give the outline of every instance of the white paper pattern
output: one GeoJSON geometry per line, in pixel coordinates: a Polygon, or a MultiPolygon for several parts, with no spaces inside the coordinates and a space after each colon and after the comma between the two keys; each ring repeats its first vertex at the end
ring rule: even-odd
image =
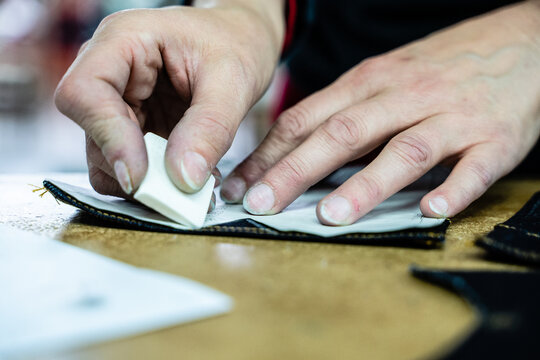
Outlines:
{"type": "MultiPolygon", "coordinates": [[[[413,228],[429,228],[442,224],[444,219],[427,218],[422,215],[418,204],[427,191],[402,191],[389,198],[361,219],[352,225],[335,227],[322,225],[318,222],[315,211],[317,202],[333,190],[325,189],[323,190],[309,190],[279,214],[267,216],[258,216],[247,213],[241,205],[227,205],[218,197],[216,209],[207,216],[204,226],[221,224],[240,219],[251,219],[281,231],[296,231],[326,237],[330,237],[353,233],[374,233],[395,231],[413,228]]],[[[89,188],[84,188],[63,183],[58,181],[47,180],[81,202],[101,210],[123,214],[141,220],[178,229],[188,230],[187,227],[170,220],[146,207],[114,197],[101,195],[89,188]]]]}
{"type": "Polygon", "coordinates": [[[57,351],[149,331],[228,312],[233,307],[231,298],[217,291],[190,280],[156,271],[137,268],[81,249],[64,243],[0,225],[0,358],[41,354],[45,351],[57,351]]]}

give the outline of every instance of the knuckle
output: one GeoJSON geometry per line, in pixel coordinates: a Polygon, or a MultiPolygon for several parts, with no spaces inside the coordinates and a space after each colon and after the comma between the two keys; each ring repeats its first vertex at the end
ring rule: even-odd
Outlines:
{"type": "Polygon", "coordinates": [[[255,151],[241,166],[241,173],[248,183],[253,183],[260,178],[260,176],[266,172],[273,164],[270,158],[260,151],[255,151]]]}
{"type": "Polygon", "coordinates": [[[84,42],[80,47],[78,51],[77,56],[81,55],[86,49],[87,48],[88,48],[90,44],[90,40],[88,40],[84,42]]]}
{"type": "Polygon", "coordinates": [[[104,30],[112,27],[117,25],[120,20],[125,16],[125,10],[123,11],[119,11],[108,15],[102,19],[97,28],[96,33],[98,34],[104,30]]]}
{"type": "Polygon", "coordinates": [[[67,107],[68,103],[66,97],[64,88],[58,87],[55,92],[53,99],[55,105],[58,110],[59,111],[63,114],[67,116],[67,107]]]}
{"type": "Polygon", "coordinates": [[[425,139],[420,134],[408,134],[395,137],[389,143],[390,150],[394,152],[404,163],[414,168],[421,169],[425,168],[431,163],[433,156],[433,152],[431,147],[425,139]]]}
{"type": "Polygon", "coordinates": [[[366,127],[364,122],[356,120],[348,114],[344,113],[337,113],[331,117],[328,121],[324,123],[321,129],[326,139],[331,143],[345,148],[350,151],[356,151],[359,147],[366,134],[366,127]]]}
{"type": "Polygon", "coordinates": [[[305,182],[307,177],[307,167],[304,161],[297,156],[290,154],[279,162],[276,166],[277,173],[281,175],[289,186],[296,186],[305,182]]]}
{"type": "Polygon", "coordinates": [[[129,10],[124,10],[118,11],[108,15],[104,18],[103,19],[99,25],[99,28],[108,27],[119,22],[123,21],[126,17],[130,17],[135,13],[140,13],[140,10],[134,9],[127,9],[129,10]]]}
{"type": "Polygon", "coordinates": [[[90,165],[89,168],[89,180],[92,187],[95,191],[101,194],[106,195],[111,195],[111,184],[114,180],[107,175],[97,167],[90,165]]]}
{"type": "Polygon", "coordinates": [[[82,105],[82,99],[80,94],[85,94],[84,90],[74,77],[68,73],[64,77],[60,82],[55,90],[53,99],[56,107],[60,112],[70,118],[74,121],[80,124],[80,120],[77,115],[79,113],[79,109],[82,105]]]}
{"type": "Polygon", "coordinates": [[[308,110],[303,105],[299,104],[282,113],[277,120],[275,125],[272,130],[273,134],[278,137],[283,141],[287,143],[297,144],[305,139],[309,132],[307,124],[308,124],[309,114],[308,110]]]}
{"type": "Polygon", "coordinates": [[[384,58],[381,56],[374,56],[376,57],[371,57],[366,59],[361,62],[357,68],[357,70],[362,72],[369,73],[375,72],[378,71],[384,62],[384,58]]]}
{"type": "Polygon", "coordinates": [[[366,89],[367,93],[373,93],[377,88],[381,80],[378,80],[376,75],[388,71],[385,69],[387,61],[384,56],[379,56],[366,59],[346,73],[341,77],[346,85],[353,93],[357,91],[357,89],[362,88],[366,89]]]}
{"type": "Polygon", "coordinates": [[[206,112],[198,121],[201,126],[217,136],[218,137],[225,137],[228,139],[232,137],[232,133],[231,129],[227,125],[228,121],[226,120],[226,116],[219,112],[214,112],[212,113],[206,112]]]}
{"type": "Polygon", "coordinates": [[[382,180],[377,174],[373,173],[366,173],[364,170],[364,174],[359,175],[358,177],[354,177],[356,185],[355,187],[364,191],[364,193],[356,195],[368,199],[370,203],[378,202],[382,197],[384,193],[384,189],[382,180]]]}
{"type": "Polygon", "coordinates": [[[98,119],[88,118],[84,120],[83,126],[91,136],[98,148],[101,148],[103,155],[107,158],[115,158],[122,155],[122,154],[117,153],[123,149],[114,149],[110,147],[113,145],[114,136],[114,132],[111,128],[109,120],[105,119],[98,119]]]}
{"type": "Polygon", "coordinates": [[[354,67],[350,73],[351,78],[354,83],[359,85],[363,84],[369,77],[369,76],[381,71],[386,61],[383,56],[378,56],[365,59],[361,63],[354,67]]]}
{"type": "Polygon", "coordinates": [[[228,122],[220,119],[225,119],[224,115],[217,112],[215,113],[207,113],[198,120],[198,125],[205,129],[205,133],[210,134],[210,137],[207,141],[209,146],[211,146],[216,152],[220,154],[227,149],[222,147],[228,147],[232,141],[234,136],[233,130],[228,126],[228,122]]]}
{"type": "Polygon", "coordinates": [[[154,20],[149,16],[151,11],[147,9],[126,9],[111,14],[107,16],[101,21],[94,34],[93,38],[107,38],[113,35],[135,33],[141,31],[141,27],[145,28],[148,23],[154,20]]]}
{"type": "Polygon", "coordinates": [[[427,71],[423,73],[419,73],[415,74],[414,78],[408,81],[403,87],[407,92],[415,97],[419,103],[424,103],[428,100],[437,98],[438,95],[442,93],[446,94],[445,88],[446,84],[445,84],[444,80],[439,77],[433,75],[427,71]]]}
{"type": "Polygon", "coordinates": [[[88,149],[87,152],[87,163],[97,167],[102,170],[111,169],[111,167],[99,149],[99,148],[95,147],[97,148],[88,149]]]}
{"type": "Polygon", "coordinates": [[[493,183],[494,179],[492,172],[488,166],[482,161],[478,160],[472,160],[467,163],[466,169],[475,176],[485,189],[493,183]]]}
{"type": "Polygon", "coordinates": [[[72,117],[72,113],[74,108],[78,103],[78,93],[77,85],[68,73],[62,80],[57,87],[54,96],[54,101],[55,105],[60,112],[69,117],[72,117]]]}

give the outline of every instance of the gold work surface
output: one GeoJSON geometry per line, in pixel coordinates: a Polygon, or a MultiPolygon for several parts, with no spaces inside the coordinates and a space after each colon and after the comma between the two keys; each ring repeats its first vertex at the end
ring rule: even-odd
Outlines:
{"type": "MultiPolygon", "coordinates": [[[[465,212],[452,220],[443,250],[429,250],[297,242],[239,238],[180,235],[125,230],[92,225],[72,207],[57,204],[50,194],[39,197],[28,184],[40,185],[45,175],[2,175],[0,179],[0,223],[35,232],[135,265],[184,276],[211,286],[232,296],[235,300],[235,309],[231,314],[140,336],[63,354],[51,354],[45,358],[65,359],[183,358],[188,359],[409,359],[430,357],[459,341],[475,325],[475,317],[469,306],[453,294],[415,279],[408,272],[409,264],[448,269],[523,269],[484,260],[483,251],[473,246],[474,236],[487,232],[497,223],[507,219],[521,207],[540,186],[540,180],[502,180],[465,212]]],[[[75,184],[85,175],[57,175],[50,177],[75,184]]]]}

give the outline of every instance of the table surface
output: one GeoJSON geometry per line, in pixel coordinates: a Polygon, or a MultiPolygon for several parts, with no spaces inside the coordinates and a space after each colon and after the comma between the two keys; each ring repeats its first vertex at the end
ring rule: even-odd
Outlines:
{"type": "Polygon", "coordinates": [[[82,248],[134,265],[175,274],[196,280],[229,294],[235,299],[235,309],[230,314],[131,338],[46,357],[53,359],[80,359],[161,358],[180,357],[192,359],[343,359],[430,358],[458,342],[475,326],[477,320],[470,306],[452,293],[413,278],[408,271],[410,264],[445,269],[500,269],[523,270],[519,267],[485,260],[483,251],[473,245],[474,237],[489,231],[495,224],[510,218],[540,187],[540,179],[505,179],[496,184],[466,211],[452,220],[444,247],[438,250],[314,243],[276,240],[168,234],[109,228],[85,223],[76,209],[64,204],[58,205],[49,193],[40,198],[29,184],[39,185],[45,177],[76,183],[84,179],[84,174],[40,174],[36,175],[0,175],[0,223],[46,235],[82,248]]]}

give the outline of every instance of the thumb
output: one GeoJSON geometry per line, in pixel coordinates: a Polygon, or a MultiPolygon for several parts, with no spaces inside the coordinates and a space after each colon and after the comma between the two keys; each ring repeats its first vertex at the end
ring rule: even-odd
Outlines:
{"type": "Polygon", "coordinates": [[[181,190],[190,193],[200,190],[221,158],[230,147],[240,123],[255,100],[253,95],[254,91],[250,91],[244,70],[228,61],[215,64],[206,64],[200,68],[192,88],[193,94],[191,106],[170,134],[165,158],[167,170],[171,179],[181,190]]]}

